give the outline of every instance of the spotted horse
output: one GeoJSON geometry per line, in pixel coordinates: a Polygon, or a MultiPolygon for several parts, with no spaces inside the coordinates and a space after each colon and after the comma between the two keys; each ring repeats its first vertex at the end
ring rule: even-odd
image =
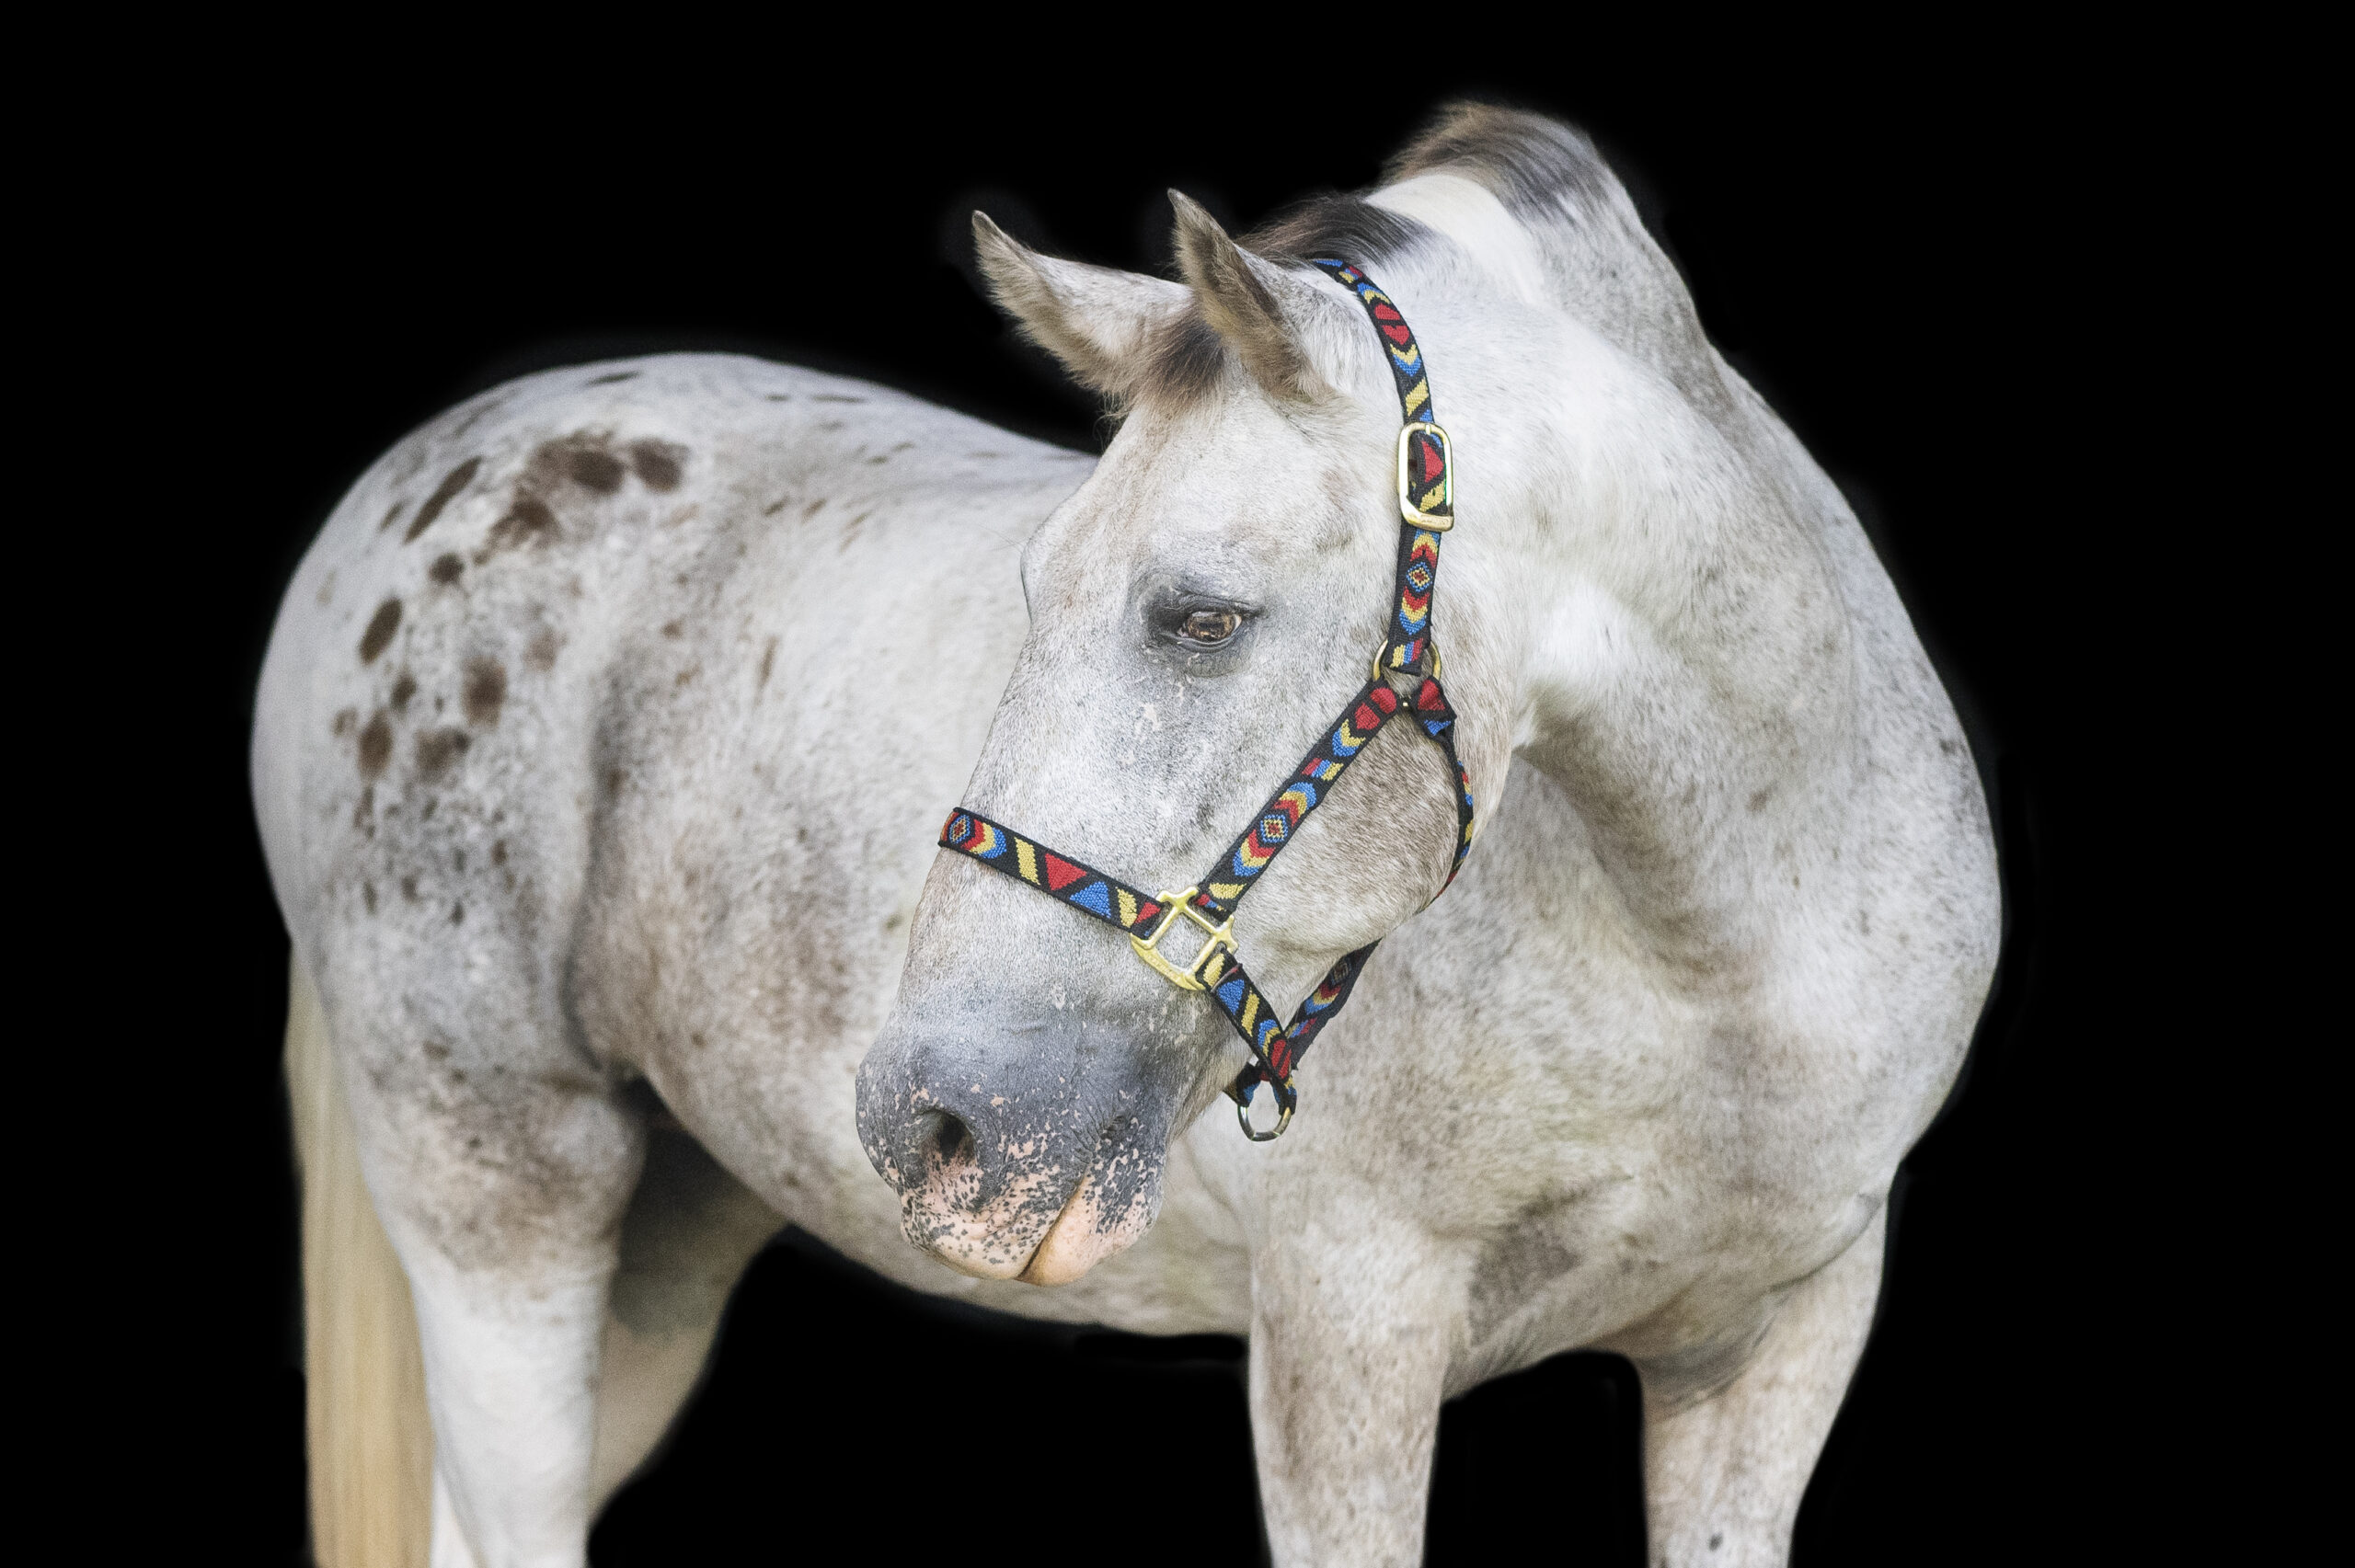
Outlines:
{"type": "Polygon", "coordinates": [[[787,1222],[912,1288],[1049,1319],[1242,1335],[1266,1534],[1282,1565],[1416,1563],[1442,1401],[1569,1348],[1624,1352],[1641,1374],[1649,1554],[1661,1563],[1775,1563],[1874,1314],[1891,1176],[1952,1085],[1989,984],[2000,925],[1993,850],[1973,759],[1894,589],[1838,490],[1704,337],[1683,286],[1584,138],[1545,119],[1470,106],[1442,114],[1369,194],[1318,200],[1239,242],[1176,197],[1176,281],[1043,257],[976,217],[978,257],[1004,309],[1120,417],[1101,460],[1047,447],[878,387],[738,357],[666,356],[538,374],[454,408],[392,449],[342,501],[293,577],[263,670],[251,760],[257,812],[293,949],[288,1057],[302,1159],[315,1532],[327,1563],[581,1564],[591,1522],[688,1397],[736,1276],[787,1222]]]}

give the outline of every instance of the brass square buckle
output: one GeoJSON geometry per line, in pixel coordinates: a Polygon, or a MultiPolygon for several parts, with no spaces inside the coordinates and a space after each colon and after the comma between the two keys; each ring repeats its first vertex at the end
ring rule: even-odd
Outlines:
{"type": "Polygon", "coordinates": [[[1436,422],[1408,422],[1401,430],[1397,450],[1397,487],[1402,518],[1410,525],[1443,532],[1453,527],[1453,454],[1451,438],[1436,422]],[[1439,504],[1449,510],[1440,513],[1425,512],[1415,504],[1413,485],[1408,473],[1412,439],[1419,431],[1438,441],[1442,462],[1439,504]]]}
{"type": "Polygon", "coordinates": [[[1216,925],[1191,902],[1200,890],[1198,885],[1178,892],[1159,894],[1166,911],[1148,937],[1132,934],[1132,944],[1139,956],[1159,974],[1184,990],[1200,991],[1216,979],[1224,965],[1219,955],[1235,953],[1237,945],[1232,933],[1232,917],[1216,925]],[[1205,940],[1194,957],[1182,967],[1173,964],[1158,951],[1158,944],[1181,915],[1205,933],[1205,940]]]}

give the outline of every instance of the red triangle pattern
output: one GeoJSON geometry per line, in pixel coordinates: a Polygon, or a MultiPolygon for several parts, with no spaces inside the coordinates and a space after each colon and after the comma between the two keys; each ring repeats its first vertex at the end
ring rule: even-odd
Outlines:
{"type": "Polygon", "coordinates": [[[1046,875],[1051,890],[1059,892],[1085,874],[1082,869],[1063,860],[1051,852],[1045,852],[1044,858],[1046,875]]]}

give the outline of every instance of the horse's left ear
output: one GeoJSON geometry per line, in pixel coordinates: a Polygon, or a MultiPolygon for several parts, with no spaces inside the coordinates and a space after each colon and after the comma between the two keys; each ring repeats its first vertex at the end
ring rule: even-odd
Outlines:
{"type": "Polygon", "coordinates": [[[1282,270],[1240,248],[1202,207],[1174,189],[1168,194],[1176,212],[1175,249],[1179,268],[1211,326],[1240,359],[1251,375],[1270,395],[1292,401],[1322,401],[1332,391],[1308,355],[1299,335],[1302,324],[1314,318],[1325,303],[1315,291],[1282,270]]]}
{"type": "Polygon", "coordinates": [[[1054,355],[1081,383],[1117,399],[1127,397],[1155,329],[1183,313],[1189,296],[1183,286],[1159,279],[1047,257],[1020,245],[978,210],[972,215],[977,258],[999,305],[1014,317],[1025,334],[1054,355]]]}

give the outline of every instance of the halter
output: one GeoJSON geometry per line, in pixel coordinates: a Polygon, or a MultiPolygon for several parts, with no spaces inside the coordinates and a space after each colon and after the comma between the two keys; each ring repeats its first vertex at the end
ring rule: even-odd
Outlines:
{"type": "Polygon", "coordinates": [[[1441,750],[1456,787],[1458,832],[1447,883],[1464,864],[1474,832],[1474,799],[1452,738],[1456,717],[1442,689],[1430,620],[1441,535],[1453,525],[1450,439],[1436,422],[1420,349],[1392,301],[1359,269],[1339,260],[1315,259],[1313,263],[1355,294],[1371,317],[1393,370],[1406,421],[1397,446],[1397,486],[1401,520],[1395,613],[1373,663],[1372,678],[1206,876],[1195,886],[1151,896],[960,806],[948,818],[939,843],[1129,933],[1134,951],[1147,965],[1182,990],[1209,992],[1241,1036],[1254,1059],[1227,1087],[1244,1131],[1253,1141],[1271,1141],[1286,1129],[1298,1102],[1292,1074],[1315,1036],[1340,1012],[1381,938],[1342,956],[1283,1026],[1239,960],[1232,927],[1235,911],[1268,866],[1384,723],[1407,712],[1441,750]],[[1250,1104],[1260,1082],[1272,1085],[1281,1114],[1273,1130],[1261,1134],[1250,1123],[1250,1104]],[[1162,945],[1182,921],[1201,939],[1191,958],[1176,963],[1162,945]]]}

